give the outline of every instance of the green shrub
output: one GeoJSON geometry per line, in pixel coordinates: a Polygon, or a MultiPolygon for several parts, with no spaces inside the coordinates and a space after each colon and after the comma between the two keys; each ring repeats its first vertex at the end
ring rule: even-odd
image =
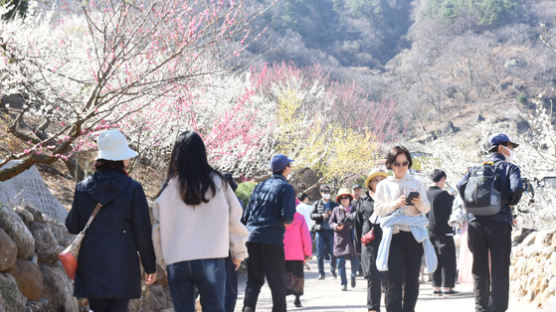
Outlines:
{"type": "Polygon", "coordinates": [[[521,93],[517,98],[517,101],[521,104],[527,104],[528,100],[528,98],[526,94],[525,93],[521,93]]]}
{"type": "Polygon", "coordinates": [[[249,201],[251,195],[254,189],[257,184],[256,182],[249,181],[247,182],[243,182],[239,184],[237,190],[236,188],[235,194],[237,195],[241,202],[244,208],[246,207],[249,201]]]}

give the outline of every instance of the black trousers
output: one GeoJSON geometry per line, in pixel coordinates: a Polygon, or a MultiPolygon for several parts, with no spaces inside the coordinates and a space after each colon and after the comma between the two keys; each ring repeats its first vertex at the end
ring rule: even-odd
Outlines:
{"type": "Polygon", "coordinates": [[[366,263],[361,265],[366,269],[367,289],[367,306],[368,310],[380,311],[381,292],[383,279],[383,273],[378,271],[376,265],[376,260],[381,239],[382,239],[382,231],[378,224],[375,228],[375,240],[371,242],[368,246],[362,246],[361,262],[366,261],[366,263]]]}
{"type": "Polygon", "coordinates": [[[439,235],[430,234],[430,239],[435,249],[438,261],[437,269],[433,274],[433,287],[453,288],[455,284],[456,272],[456,250],[453,236],[439,235]]]}
{"type": "Polygon", "coordinates": [[[509,275],[511,244],[511,227],[508,223],[488,220],[475,220],[469,223],[468,234],[468,245],[470,250],[473,254],[473,260],[472,273],[474,278],[475,310],[478,312],[490,311],[488,312],[497,312],[506,311],[508,307],[509,291],[509,275]],[[492,273],[489,269],[489,251],[491,263],[492,273]]]}
{"type": "Polygon", "coordinates": [[[250,307],[255,310],[260,290],[264,283],[265,275],[271,290],[273,305],[272,312],[286,312],[286,307],[285,292],[286,288],[285,281],[285,262],[283,246],[262,244],[259,243],[247,242],[247,246],[249,257],[247,261],[248,280],[245,292],[244,306],[250,307]]]}
{"type": "Polygon", "coordinates": [[[417,242],[410,232],[401,231],[397,234],[392,235],[388,263],[388,270],[385,274],[386,284],[386,310],[389,312],[414,312],[419,292],[419,278],[421,259],[423,252],[422,244],[417,242]]]}
{"type": "Polygon", "coordinates": [[[128,312],[129,299],[102,298],[88,298],[89,304],[90,309],[94,312],[128,312]]]}

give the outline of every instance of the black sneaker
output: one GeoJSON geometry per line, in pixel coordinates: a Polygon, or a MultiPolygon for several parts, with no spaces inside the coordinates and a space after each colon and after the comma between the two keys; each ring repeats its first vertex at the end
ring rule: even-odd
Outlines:
{"type": "Polygon", "coordinates": [[[438,290],[434,290],[433,292],[433,296],[442,296],[442,291],[438,290]]]}
{"type": "Polygon", "coordinates": [[[347,291],[347,285],[342,285],[341,288],[342,291],[347,291]]]}
{"type": "Polygon", "coordinates": [[[443,291],[442,294],[445,295],[454,295],[460,293],[457,291],[455,291],[452,289],[448,291],[443,291]]]}
{"type": "Polygon", "coordinates": [[[337,275],[335,271],[331,271],[331,275],[335,278],[337,278],[337,275]]]}
{"type": "Polygon", "coordinates": [[[325,275],[322,273],[320,274],[319,275],[317,279],[320,280],[324,280],[325,279],[325,275]]]}
{"type": "Polygon", "coordinates": [[[351,287],[354,288],[355,288],[356,284],[356,279],[355,277],[351,277],[351,287]]]}
{"type": "Polygon", "coordinates": [[[255,311],[251,308],[252,307],[244,306],[242,310],[242,312],[253,312],[255,311]]]}
{"type": "Polygon", "coordinates": [[[302,307],[299,297],[297,297],[294,301],[295,308],[296,307],[302,307]]]}

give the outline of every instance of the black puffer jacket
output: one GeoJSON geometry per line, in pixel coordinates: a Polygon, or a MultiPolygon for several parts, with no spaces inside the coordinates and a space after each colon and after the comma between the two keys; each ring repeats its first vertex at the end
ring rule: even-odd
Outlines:
{"type": "Polygon", "coordinates": [[[77,184],[72,208],[66,219],[66,226],[71,234],[76,234],[83,229],[97,202],[100,202],[103,206],[87,231],[80,250],[77,272],[74,285],[74,296],[88,298],[139,298],[141,294],[141,280],[139,262],[137,252],[139,252],[145,272],[153,274],[156,270],[156,261],[151,236],[151,225],[148,206],[143,190],[140,184],[118,170],[100,170],[77,184]]]}

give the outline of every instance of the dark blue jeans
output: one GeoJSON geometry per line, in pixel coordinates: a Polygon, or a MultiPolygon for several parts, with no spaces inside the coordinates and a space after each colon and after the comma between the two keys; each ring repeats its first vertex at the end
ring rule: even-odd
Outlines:
{"type": "Polygon", "coordinates": [[[227,276],[226,280],[225,311],[228,312],[233,312],[235,308],[236,303],[238,294],[238,273],[235,269],[235,265],[233,264],[231,254],[226,260],[226,272],[227,276]]]}
{"type": "Polygon", "coordinates": [[[184,261],[172,264],[167,267],[168,278],[168,282],[174,305],[175,312],[195,312],[195,289],[199,290],[201,304],[204,312],[225,312],[226,267],[225,258],[217,258],[215,259],[204,259],[188,261],[184,261]]]}
{"type": "Polygon", "coordinates": [[[330,271],[334,272],[336,268],[336,261],[334,257],[333,258],[333,253],[334,235],[332,230],[324,230],[316,232],[316,244],[318,264],[318,269],[320,274],[324,274],[324,259],[328,254],[330,257],[330,271]]]}
{"type": "Polygon", "coordinates": [[[338,272],[340,276],[341,280],[341,285],[347,285],[346,268],[345,269],[346,258],[350,259],[351,265],[351,277],[354,278],[357,276],[358,262],[359,264],[358,257],[356,256],[352,256],[346,255],[348,256],[341,256],[337,258],[337,262],[338,272]]]}

